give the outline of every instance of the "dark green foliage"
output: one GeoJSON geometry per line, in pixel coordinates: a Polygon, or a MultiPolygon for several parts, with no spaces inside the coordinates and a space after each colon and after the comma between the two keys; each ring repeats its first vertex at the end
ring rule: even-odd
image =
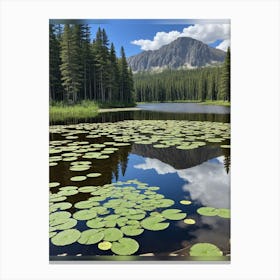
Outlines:
{"type": "Polygon", "coordinates": [[[223,71],[221,67],[207,67],[188,70],[166,70],[160,73],[145,72],[134,75],[134,80],[136,95],[136,100],[139,102],[160,101],[191,100],[205,101],[206,100],[219,100],[218,95],[219,85],[223,71]]]}
{"type": "Polygon", "coordinates": [[[105,29],[98,28],[95,39],[91,42],[90,35],[90,27],[86,24],[65,24],[62,31],[61,25],[57,26],[57,30],[55,30],[55,26],[50,24],[49,38],[50,44],[50,100],[55,101],[59,101],[63,100],[65,104],[75,104],[83,100],[88,100],[95,101],[99,104],[106,104],[105,106],[112,104],[118,104],[125,106],[134,104],[134,87],[132,73],[128,67],[123,47],[121,51],[121,57],[118,61],[113,43],[109,48],[109,42],[105,29]]]}
{"type": "Polygon", "coordinates": [[[61,48],[61,55],[60,53],[62,63],[60,67],[62,78],[62,84],[65,91],[65,95],[64,99],[68,103],[76,103],[78,99],[78,93],[80,89],[81,85],[81,75],[82,77],[81,68],[81,64],[80,41],[80,29],[78,25],[73,27],[68,24],[65,24],[64,31],[62,35],[61,48]]]}
{"type": "Polygon", "coordinates": [[[49,28],[49,82],[50,100],[55,100],[53,99],[62,100],[62,94],[61,96],[62,91],[60,67],[61,62],[60,55],[60,35],[58,27],[50,23],[49,28]]]}
{"type": "Polygon", "coordinates": [[[230,101],[230,49],[228,46],[227,52],[223,66],[222,71],[221,80],[220,85],[219,98],[223,100],[230,101]]]}

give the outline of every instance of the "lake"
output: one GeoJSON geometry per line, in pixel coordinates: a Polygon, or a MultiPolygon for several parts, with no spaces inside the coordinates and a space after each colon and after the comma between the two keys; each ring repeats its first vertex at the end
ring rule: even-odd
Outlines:
{"type": "Polygon", "coordinates": [[[140,111],[113,112],[100,114],[95,118],[83,120],[75,120],[50,125],[50,260],[117,260],[112,255],[119,256],[130,255],[123,260],[199,260],[189,254],[195,244],[208,243],[216,246],[205,251],[214,249],[214,253],[205,256],[202,260],[230,260],[230,221],[229,217],[230,201],[230,111],[228,107],[181,103],[165,103],[161,104],[139,104],[140,111]]]}

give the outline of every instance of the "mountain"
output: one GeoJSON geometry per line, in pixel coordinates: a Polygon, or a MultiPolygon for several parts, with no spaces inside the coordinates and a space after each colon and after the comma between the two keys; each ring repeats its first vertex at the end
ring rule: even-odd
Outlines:
{"type": "Polygon", "coordinates": [[[174,41],[167,45],[162,46],[160,49],[152,51],[144,51],[137,55],[129,57],[127,60],[129,65],[134,73],[135,72],[150,70],[161,70],[167,68],[175,69],[182,68],[193,68],[206,66],[215,64],[223,62],[226,54],[224,51],[210,47],[202,42],[192,38],[188,37],[179,37],[174,41]]]}

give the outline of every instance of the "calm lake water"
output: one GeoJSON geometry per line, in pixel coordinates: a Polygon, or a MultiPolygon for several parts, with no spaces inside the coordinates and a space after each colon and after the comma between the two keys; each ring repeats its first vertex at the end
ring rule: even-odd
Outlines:
{"type": "Polygon", "coordinates": [[[146,104],[139,104],[138,107],[144,110],[153,111],[167,112],[176,113],[183,113],[202,114],[229,114],[230,112],[230,108],[225,106],[209,105],[204,105],[193,103],[150,103],[146,104]]]}
{"type": "MultiPolygon", "coordinates": [[[[196,243],[205,242],[214,244],[220,248],[224,256],[230,254],[230,219],[222,218],[217,216],[209,217],[200,215],[195,211],[202,206],[209,206],[217,208],[230,208],[230,149],[224,149],[220,147],[220,143],[208,143],[204,146],[190,150],[179,150],[174,147],[159,149],[154,148],[151,144],[132,144],[121,148],[107,159],[102,160],[92,159],[92,166],[90,170],[79,172],[79,176],[85,175],[91,172],[100,172],[102,176],[95,178],[90,178],[85,182],[73,182],[69,179],[78,173],[69,170],[70,162],[59,160],[58,165],[50,167],[50,182],[59,182],[60,186],[51,189],[51,193],[57,193],[61,186],[99,186],[119,181],[124,181],[136,179],[147,184],[160,187],[157,193],[162,194],[167,198],[174,200],[175,204],[171,208],[181,209],[190,218],[197,222],[193,225],[188,225],[180,221],[170,221],[170,225],[167,229],[160,231],[153,231],[145,230],[141,235],[132,237],[140,244],[139,250],[134,255],[151,254],[158,256],[167,256],[173,253],[179,256],[187,256],[190,246],[196,243]],[[179,204],[182,199],[191,200],[193,204],[187,205],[179,204]]],[[[229,108],[220,106],[209,106],[194,104],[178,103],[174,104],[167,103],[163,104],[142,104],[138,106],[144,111],[104,113],[89,120],[81,120],[77,122],[96,123],[117,122],[125,120],[190,120],[228,123],[230,119],[229,108]]],[[[57,260],[65,259],[57,255],[66,255],[75,259],[77,255],[90,259],[95,256],[112,255],[112,252],[99,250],[96,245],[82,245],[76,242],[70,245],[62,246],[55,246],[50,241],[50,260],[57,260]]],[[[92,139],[86,138],[86,135],[79,134],[77,141],[86,141],[90,143],[102,143],[113,140],[108,135],[92,139]]],[[[67,202],[74,204],[90,197],[90,193],[79,193],[67,197],[67,202]]],[[[50,133],[50,141],[65,139],[60,133],[50,133]]],[[[79,221],[75,228],[81,231],[88,229],[84,221],[79,221]]],[[[67,210],[72,214],[78,210],[73,207],[67,210]]],[[[225,140],[221,144],[229,144],[229,140],[225,140]]]]}

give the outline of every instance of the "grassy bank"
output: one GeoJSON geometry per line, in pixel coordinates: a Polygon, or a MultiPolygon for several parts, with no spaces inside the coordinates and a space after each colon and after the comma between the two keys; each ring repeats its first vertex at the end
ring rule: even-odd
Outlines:
{"type": "Polygon", "coordinates": [[[229,101],[217,100],[216,101],[208,100],[209,101],[200,102],[200,104],[205,105],[211,105],[226,106],[230,106],[230,102],[229,101]]]}
{"type": "Polygon", "coordinates": [[[99,102],[98,105],[98,107],[103,109],[116,108],[121,108],[134,107],[138,104],[134,103],[130,103],[126,102],[125,103],[121,102],[99,102]]]}
{"type": "Polygon", "coordinates": [[[50,106],[49,111],[49,115],[50,121],[64,121],[68,119],[75,119],[88,118],[95,117],[98,113],[98,105],[95,103],[91,101],[84,101],[80,103],[73,105],[67,105],[61,102],[52,103],[50,106]]]}
{"type": "Polygon", "coordinates": [[[154,103],[195,103],[203,105],[213,105],[226,106],[230,106],[230,102],[229,101],[215,100],[217,101],[208,100],[204,101],[196,100],[175,100],[171,101],[153,101],[141,102],[137,102],[137,104],[154,103]]]}

